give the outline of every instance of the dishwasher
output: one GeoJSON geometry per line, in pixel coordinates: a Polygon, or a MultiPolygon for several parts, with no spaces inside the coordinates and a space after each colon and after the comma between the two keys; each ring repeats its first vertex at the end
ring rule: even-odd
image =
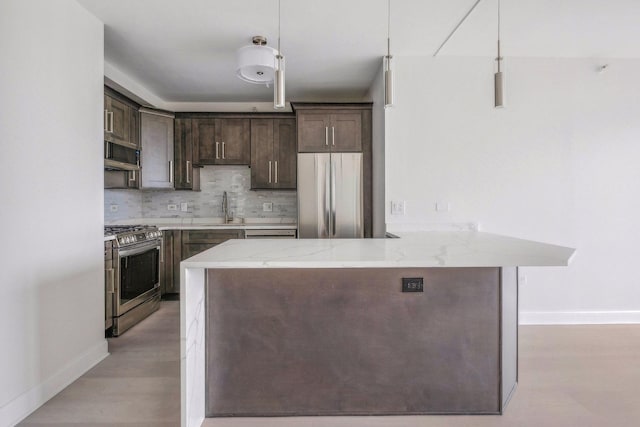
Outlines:
{"type": "Polygon", "coordinates": [[[248,239],[285,239],[283,238],[296,239],[296,229],[246,229],[245,232],[245,238],[248,239]]]}

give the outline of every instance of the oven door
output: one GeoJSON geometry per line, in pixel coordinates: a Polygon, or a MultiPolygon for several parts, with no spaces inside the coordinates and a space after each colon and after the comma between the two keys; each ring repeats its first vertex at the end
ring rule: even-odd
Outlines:
{"type": "Polygon", "coordinates": [[[117,267],[118,270],[116,276],[118,282],[115,291],[116,304],[115,311],[117,316],[121,315],[145,301],[156,293],[159,285],[160,240],[147,242],[131,247],[118,250],[117,267]]]}

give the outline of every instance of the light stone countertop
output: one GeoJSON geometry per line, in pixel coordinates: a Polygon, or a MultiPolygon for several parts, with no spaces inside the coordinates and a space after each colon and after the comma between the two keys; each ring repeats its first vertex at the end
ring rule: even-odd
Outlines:
{"type": "Polygon", "coordinates": [[[573,248],[565,247],[477,231],[423,231],[394,233],[401,238],[393,239],[278,239],[230,240],[181,262],[183,268],[378,268],[403,267],[465,267],[530,266],[567,266],[575,252],[573,248]]]}
{"type": "Polygon", "coordinates": [[[471,230],[405,232],[397,228],[390,230],[401,238],[375,239],[278,239],[230,240],[181,262],[181,284],[180,305],[181,327],[181,400],[182,404],[181,425],[185,427],[196,427],[201,425],[205,417],[206,339],[205,299],[206,268],[373,268],[470,267],[557,266],[567,266],[574,254],[576,249],[471,230]]]}
{"type": "Polygon", "coordinates": [[[252,218],[234,219],[233,222],[225,224],[223,218],[215,217],[213,218],[142,218],[114,221],[107,224],[128,225],[139,224],[156,226],[160,230],[188,230],[211,229],[239,229],[243,230],[256,229],[297,229],[297,223],[295,218],[252,218]]]}

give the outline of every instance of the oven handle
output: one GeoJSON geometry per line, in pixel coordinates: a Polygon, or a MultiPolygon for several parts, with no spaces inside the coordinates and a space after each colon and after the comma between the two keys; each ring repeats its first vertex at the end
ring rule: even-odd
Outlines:
{"type": "Polygon", "coordinates": [[[115,270],[112,268],[110,268],[105,270],[106,278],[106,292],[107,294],[111,294],[115,293],[115,270]]]}
{"type": "Polygon", "coordinates": [[[128,256],[140,254],[152,249],[156,249],[160,250],[161,246],[160,239],[148,242],[134,246],[135,247],[122,248],[118,250],[118,256],[121,258],[128,256]]]}

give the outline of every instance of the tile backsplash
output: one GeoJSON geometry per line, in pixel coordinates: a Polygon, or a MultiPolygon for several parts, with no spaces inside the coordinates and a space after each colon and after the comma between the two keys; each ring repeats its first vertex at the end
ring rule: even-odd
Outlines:
{"type": "Polygon", "coordinates": [[[222,192],[227,191],[230,211],[234,217],[247,218],[297,218],[297,194],[295,190],[261,191],[250,191],[251,171],[247,166],[206,166],[200,170],[201,191],[190,191],[158,190],[149,191],[104,189],[104,212],[105,222],[138,218],[200,218],[223,217],[222,206],[222,192]],[[263,211],[263,203],[272,203],[272,212],[263,211]],[[181,203],[187,203],[187,212],[181,211],[181,203]],[[167,205],[176,205],[177,210],[169,210],[167,205]]]}

